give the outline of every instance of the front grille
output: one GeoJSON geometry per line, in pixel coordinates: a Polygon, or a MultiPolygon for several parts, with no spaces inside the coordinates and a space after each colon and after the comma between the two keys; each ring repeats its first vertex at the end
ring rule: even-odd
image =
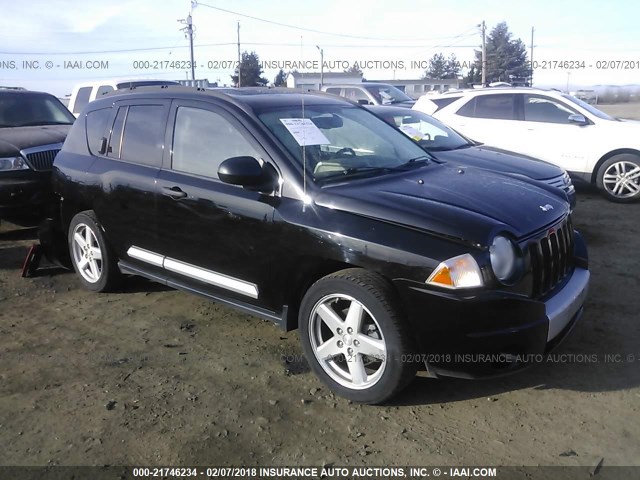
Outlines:
{"type": "Polygon", "coordinates": [[[34,170],[41,171],[51,170],[55,157],[60,150],[58,149],[56,150],[50,150],[39,152],[32,153],[27,155],[27,161],[34,170]]]}
{"type": "Polygon", "coordinates": [[[559,224],[551,228],[541,237],[529,244],[528,248],[531,261],[531,268],[533,281],[532,290],[532,297],[536,298],[544,295],[553,289],[570,271],[574,248],[573,227],[569,216],[559,224]]]}
{"type": "Polygon", "coordinates": [[[572,183],[570,177],[565,172],[564,174],[544,181],[549,185],[561,189],[569,193],[572,189],[572,183]]]}
{"type": "Polygon", "coordinates": [[[37,171],[47,171],[51,170],[57,153],[61,150],[63,144],[53,144],[30,148],[21,150],[21,153],[31,168],[37,171]]]}

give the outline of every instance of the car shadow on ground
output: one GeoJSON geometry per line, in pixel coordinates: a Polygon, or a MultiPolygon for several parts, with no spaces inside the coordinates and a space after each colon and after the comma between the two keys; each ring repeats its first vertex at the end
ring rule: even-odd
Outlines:
{"type": "Polygon", "coordinates": [[[488,398],[505,393],[524,389],[545,390],[565,390],[594,393],[631,389],[640,385],[640,371],[636,354],[611,352],[607,347],[607,339],[601,339],[600,348],[575,348],[585,344],[582,340],[566,341],[575,347],[566,349],[561,346],[545,360],[507,376],[493,378],[472,380],[442,377],[435,379],[418,376],[406,390],[390,402],[390,405],[400,406],[434,404],[442,404],[473,399],[488,398]]]}

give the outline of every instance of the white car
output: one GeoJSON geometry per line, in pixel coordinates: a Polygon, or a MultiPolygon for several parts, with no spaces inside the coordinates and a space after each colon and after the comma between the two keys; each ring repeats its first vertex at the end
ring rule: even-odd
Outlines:
{"type": "Polygon", "coordinates": [[[66,105],[71,112],[77,117],[85,106],[90,102],[102,96],[115,90],[137,87],[161,85],[180,85],[178,82],[165,80],[133,79],[104,79],[99,81],[76,84],[66,105]]]}
{"type": "Polygon", "coordinates": [[[555,164],[568,171],[574,180],[587,182],[596,185],[608,199],[618,202],[628,202],[640,199],[640,122],[620,120],[612,117],[581,100],[561,92],[522,87],[488,88],[454,92],[432,97],[422,96],[412,108],[433,116],[476,141],[539,158],[555,164]]]}

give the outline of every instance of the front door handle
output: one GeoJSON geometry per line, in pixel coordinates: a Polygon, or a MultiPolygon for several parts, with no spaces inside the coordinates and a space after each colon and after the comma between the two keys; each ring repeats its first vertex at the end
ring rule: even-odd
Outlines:
{"type": "Polygon", "coordinates": [[[171,186],[173,187],[163,187],[163,194],[171,197],[175,199],[181,199],[187,196],[187,193],[183,191],[180,187],[176,186],[171,186]]]}

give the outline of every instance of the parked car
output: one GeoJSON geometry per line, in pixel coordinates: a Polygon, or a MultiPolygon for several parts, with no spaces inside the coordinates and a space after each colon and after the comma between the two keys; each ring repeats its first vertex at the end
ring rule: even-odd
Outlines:
{"type": "Polygon", "coordinates": [[[439,164],[410,139],[363,108],[338,97],[321,94],[303,94],[286,89],[240,89],[231,93],[169,87],[110,94],[89,104],[75,124],[55,162],[54,188],[60,199],[59,217],[43,235],[43,243],[68,242],[71,262],[82,285],[97,292],[116,288],[122,273],[140,275],[274,321],[288,331],[299,326],[302,349],[313,371],[336,393],[358,402],[380,403],[396,394],[410,381],[419,365],[432,375],[477,376],[507,372],[526,365],[529,355],[546,353],[565,337],[582,313],[589,280],[586,246],[571,224],[570,208],[562,192],[479,169],[439,164]],[[473,355],[473,361],[456,356],[461,353],[473,355]]]}
{"type": "Polygon", "coordinates": [[[321,88],[321,91],[331,94],[341,96],[362,105],[393,105],[407,108],[411,108],[416,101],[394,86],[389,84],[372,82],[363,82],[358,84],[326,85],[321,88]]]}
{"type": "Polygon", "coordinates": [[[33,224],[38,222],[43,216],[50,198],[50,172],[55,156],[62,147],[63,142],[75,118],[53,95],[21,89],[0,89],[0,218],[20,224],[33,224]]]}
{"type": "Polygon", "coordinates": [[[574,97],[560,92],[528,88],[488,88],[442,95],[436,98],[421,97],[413,108],[435,117],[469,137],[489,145],[532,156],[555,164],[567,170],[575,181],[583,181],[597,186],[609,200],[617,202],[630,202],[640,199],[640,123],[621,121],[574,97]]]}
{"type": "Polygon", "coordinates": [[[417,110],[387,106],[371,106],[367,108],[379,117],[404,133],[437,158],[455,165],[471,166],[501,173],[510,174],[519,178],[542,182],[554,187],[559,188],[565,192],[573,209],[576,203],[576,196],[575,189],[567,172],[561,168],[547,162],[523,155],[484,145],[464,137],[434,118],[417,110]]]}
{"type": "Polygon", "coordinates": [[[68,109],[77,117],[86,105],[90,102],[106,94],[116,90],[147,86],[175,85],[179,85],[177,81],[142,79],[114,79],[108,80],[104,79],[100,81],[77,84],[74,88],[67,104],[68,109]]]}

